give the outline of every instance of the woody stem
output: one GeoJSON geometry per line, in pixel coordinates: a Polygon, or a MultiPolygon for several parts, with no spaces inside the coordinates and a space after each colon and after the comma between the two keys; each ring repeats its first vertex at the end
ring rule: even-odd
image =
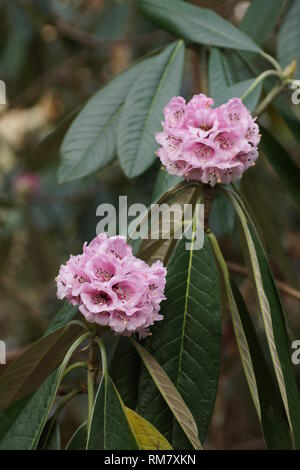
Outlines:
{"type": "Polygon", "coordinates": [[[98,363],[97,346],[93,337],[91,341],[88,360],[87,375],[87,383],[88,405],[88,417],[87,422],[88,430],[90,427],[92,414],[94,402],[94,397],[95,381],[96,375],[98,368],[98,363]]]}
{"type": "Polygon", "coordinates": [[[207,234],[210,230],[209,225],[209,217],[211,209],[211,207],[216,188],[208,185],[203,185],[203,194],[204,214],[204,230],[207,234]]]}

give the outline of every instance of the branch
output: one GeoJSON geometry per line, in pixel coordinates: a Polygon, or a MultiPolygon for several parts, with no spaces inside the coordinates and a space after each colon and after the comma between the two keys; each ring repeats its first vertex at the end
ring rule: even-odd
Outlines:
{"type": "Polygon", "coordinates": [[[118,43],[132,43],[136,46],[148,46],[156,43],[163,38],[170,36],[160,30],[156,30],[151,32],[138,35],[129,35],[125,37],[119,37],[112,39],[103,38],[97,35],[85,31],[70,23],[62,17],[56,16],[52,20],[53,25],[57,28],[58,32],[64,37],[72,40],[90,49],[94,49],[104,45],[112,45],[118,43]]]}
{"type": "MultiPolygon", "coordinates": [[[[299,301],[300,301],[300,291],[297,290],[291,287],[285,283],[275,278],[275,282],[279,290],[283,293],[299,301]]],[[[244,276],[248,276],[248,271],[246,267],[233,262],[228,261],[227,264],[229,271],[233,273],[240,274],[244,276]]]]}

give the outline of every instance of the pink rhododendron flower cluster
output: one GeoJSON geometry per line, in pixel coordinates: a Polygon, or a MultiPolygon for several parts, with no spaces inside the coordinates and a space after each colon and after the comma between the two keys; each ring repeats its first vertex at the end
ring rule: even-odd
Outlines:
{"type": "Polygon", "coordinates": [[[82,254],[70,257],[66,264],[61,266],[57,279],[57,295],[59,299],[66,298],[71,304],[79,306],[79,310],[89,322],[110,327],[114,332],[128,336],[137,331],[141,337],[147,336],[149,326],[163,318],[159,313],[161,301],[165,299],[164,294],[166,270],[160,261],[154,263],[151,267],[133,255],[131,247],[126,243],[125,237],[119,236],[107,238],[106,234],[100,234],[88,245],[84,244],[82,254]]]}
{"type": "Polygon", "coordinates": [[[251,114],[239,98],[234,98],[216,108],[212,108],[213,100],[202,94],[194,96],[187,104],[183,97],[173,97],[164,109],[165,121],[162,122],[163,132],[156,133],[156,140],[162,146],[157,150],[157,155],[168,172],[185,178],[189,180],[198,180],[206,184],[213,186],[218,183],[227,183],[240,178],[244,171],[253,165],[258,156],[257,147],[260,140],[259,128],[251,114]]]}

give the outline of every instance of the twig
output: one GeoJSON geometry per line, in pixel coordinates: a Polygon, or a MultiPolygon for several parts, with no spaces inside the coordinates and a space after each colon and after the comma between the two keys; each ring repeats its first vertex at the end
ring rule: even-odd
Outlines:
{"type": "MultiPolygon", "coordinates": [[[[296,61],[294,60],[286,66],[284,70],[279,70],[278,74],[281,79],[281,81],[275,85],[272,89],[266,96],[262,102],[258,105],[253,115],[259,116],[263,113],[272,102],[281,92],[289,82],[291,78],[293,78],[296,68],[296,61]]],[[[269,55],[265,55],[265,57],[267,56],[269,55]]],[[[265,74],[268,72],[264,72],[265,74]]]]}
{"type": "Polygon", "coordinates": [[[84,65],[93,55],[93,51],[86,49],[84,49],[69,57],[58,64],[48,70],[43,74],[36,79],[22,92],[11,102],[11,107],[21,106],[19,105],[25,106],[28,102],[33,101],[36,97],[40,95],[40,87],[45,87],[50,85],[65,76],[68,68],[73,74],[74,68],[78,68],[84,65]]]}
{"type": "Polygon", "coordinates": [[[285,88],[286,84],[283,80],[283,82],[278,83],[266,96],[263,100],[257,107],[254,113],[255,116],[260,116],[267,108],[272,102],[281,92],[284,88],[285,88]]]}
{"type": "Polygon", "coordinates": [[[54,25],[60,34],[65,37],[71,39],[87,48],[94,49],[104,45],[109,46],[118,43],[132,43],[137,46],[143,47],[144,46],[148,46],[155,43],[162,38],[170,36],[160,30],[151,31],[151,32],[138,35],[130,35],[111,39],[103,38],[97,35],[85,31],[70,23],[62,17],[56,16],[52,20],[53,25],[54,25]]]}
{"type": "MultiPolygon", "coordinates": [[[[297,290],[291,287],[282,281],[275,279],[275,282],[279,290],[283,293],[299,301],[300,301],[300,291],[297,290]]],[[[248,276],[248,272],[246,267],[233,262],[228,261],[227,264],[229,271],[233,273],[240,274],[244,276],[248,276]]]]}
{"type": "Polygon", "coordinates": [[[215,187],[211,187],[208,185],[203,185],[203,194],[204,214],[204,228],[205,232],[209,232],[209,219],[213,196],[215,193],[215,187]]]}
{"type": "Polygon", "coordinates": [[[92,414],[94,402],[94,395],[95,381],[98,368],[98,364],[97,345],[93,337],[91,340],[87,369],[87,382],[88,404],[88,416],[87,423],[89,428],[91,421],[92,414]]]}

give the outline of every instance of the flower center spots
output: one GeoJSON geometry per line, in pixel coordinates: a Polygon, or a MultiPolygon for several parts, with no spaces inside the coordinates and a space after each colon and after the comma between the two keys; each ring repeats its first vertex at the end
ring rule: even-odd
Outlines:
{"type": "Polygon", "coordinates": [[[236,112],[230,112],[228,115],[230,120],[233,121],[239,121],[240,119],[240,115],[236,112]]]}
{"type": "Polygon", "coordinates": [[[233,146],[233,142],[229,137],[221,136],[223,135],[218,135],[215,140],[219,143],[220,148],[226,150],[233,146]]]}
{"type": "Polygon", "coordinates": [[[78,283],[82,284],[86,281],[82,275],[74,274],[74,279],[78,281],[78,283]]]}
{"type": "Polygon", "coordinates": [[[184,110],[183,109],[179,109],[174,112],[174,117],[176,120],[180,120],[180,119],[183,115],[184,114],[184,110]]]}
{"type": "Polygon", "coordinates": [[[195,153],[196,157],[205,159],[209,157],[210,155],[211,149],[207,146],[203,145],[199,147],[195,150],[195,153]]]}
{"type": "Polygon", "coordinates": [[[126,316],[126,314],[124,312],[117,310],[115,312],[115,316],[116,314],[118,318],[122,320],[125,326],[127,326],[128,322],[126,316]]]}
{"type": "Polygon", "coordinates": [[[212,127],[211,125],[207,124],[203,124],[198,127],[204,131],[209,131],[212,127]]]}
{"type": "Polygon", "coordinates": [[[123,258],[114,250],[112,249],[110,250],[111,252],[116,258],[121,260],[123,258]]]}
{"type": "Polygon", "coordinates": [[[168,135],[166,139],[168,144],[168,146],[170,150],[175,151],[182,142],[182,139],[172,136],[168,135]]]}
{"type": "Polygon", "coordinates": [[[117,294],[118,298],[123,301],[128,300],[131,298],[132,293],[130,289],[126,287],[119,285],[117,285],[113,287],[113,291],[117,294]]]}
{"type": "Polygon", "coordinates": [[[246,136],[250,136],[255,134],[255,129],[254,127],[250,127],[247,129],[247,133],[246,136]]]}
{"type": "Polygon", "coordinates": [[[104,282],[107,281],[108,281],[112,278],[112,274],[105,270],[100,267],[99,266],[96,270],[96,274],[99,279],[104,282]]]}
{"type": "Polygon", "coordinates": [[[171,168],[173,168],[181,170],[185,168],[185,163],[183,162],[173,162],[171,163],[170,163],[168,167],[171,168]]]}
{"type": "Polygon", "coordinates": [[[109,296],[105,293],[104,292],[97,294],[93,294],[91,297],[92,302],[97,305],[103,305],[108,303],[109,299],[109,296]]]}
{"type": "Polygon", "coordinates": [[[224,169],[223,172],[225,176],[232,175],[233,173],[234,172],[230,169],[224,169]]]}

